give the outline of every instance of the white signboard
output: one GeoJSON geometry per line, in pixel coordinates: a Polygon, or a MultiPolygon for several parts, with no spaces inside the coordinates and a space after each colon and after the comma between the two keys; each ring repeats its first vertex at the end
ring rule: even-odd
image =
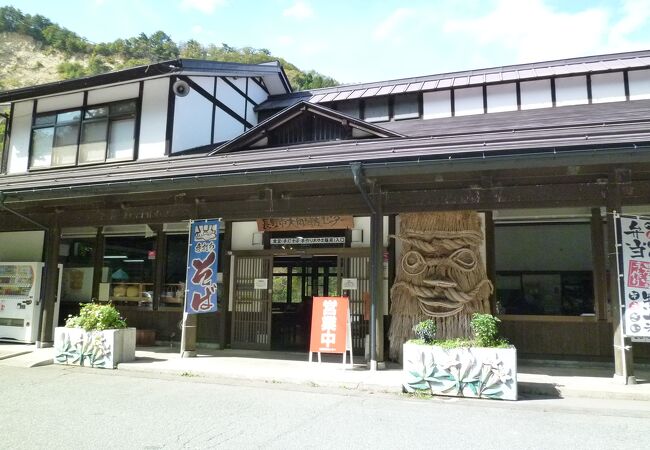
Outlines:
{"type": "Polygon", "coordinates": [[[270,238],[270,245],[304,245],[327,244],[345,244],[345,237],[291,237],[287,238],[270,238]]]}
{"type": "Polygon", "coordinates": [[[255,278],[254,281],[254,289],[267,289],[268,285],[268,279],[264,278],[255,278]]]}
{"type": "Polygon", "coordinates": [[[357,290],[358,288],[358,282],[357,278],[342,278],[341,287],[342,290],[357,290]]]}
{"type": "Polygon", "coordinates": [[[617,243],[619,250],[619,274],[621,301],[621,315],[623,319],[624,335],[634,338],[650,337],[650,217],[626,216],[619,216],[617,222],[617,243]]]}

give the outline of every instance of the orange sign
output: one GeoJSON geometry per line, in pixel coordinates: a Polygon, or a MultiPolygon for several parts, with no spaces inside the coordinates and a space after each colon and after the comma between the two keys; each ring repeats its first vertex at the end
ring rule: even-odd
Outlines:
{"type": "Polygon", "coordinates": [[[314,297],[313,300],[310,348],[310,352],[331,353],[346,353],[347,325],[349,302],[347,297],[314,297]]]}

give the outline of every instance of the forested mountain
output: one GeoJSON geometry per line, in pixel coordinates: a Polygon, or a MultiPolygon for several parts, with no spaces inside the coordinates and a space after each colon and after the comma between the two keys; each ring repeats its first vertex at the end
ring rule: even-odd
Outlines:
{"type": "Polygon", "coordinates": [[[16,8],[7,6],[0,9],[0,90],[10,89],[22,86],[98,74],[104,72],[178,58],[190,58],[247,63],[258,63],[278,60],[282,64],[293,88],[297,90],[334,86],[338,81],[314,71],[303,71],[282,58],[274,56],[267,49],[250,47],[236,48],[225,44],[205,46],[194,40],[176,43],[164,31],[158,31],[148,36],[142,33],[138,36],[106,43],[92,43],[73,32],[53,23],[44,16],[24,14],[16,8]]]}

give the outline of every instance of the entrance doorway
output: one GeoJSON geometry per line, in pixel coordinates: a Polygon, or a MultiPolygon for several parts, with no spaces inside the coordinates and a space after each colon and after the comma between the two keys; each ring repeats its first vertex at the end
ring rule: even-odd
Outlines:
{"type": "Polygon", "coordinates": [[[273,261],[271,339],[271,348],[275,350],[308,351],[310,334],[312,297],[317,296],[339,296],[339,282],[338,261],[336,256],[315,256],[297,257],[290,257],[276,257],[273,261]]]}
{"type": "Polygon", "coordinates": [[[326,249],[305,249],[298,252],[267,250],[251,252],[233,252],[231,266],[233,271],[231,290],[232,312],[231,347],[241,349],[298,351],[308,352],[311,328],[312,296],[347,296],[350,300],[350,306],[353,350],[355,355],[363,355],[364,343],[368,330],[369,272],[369,249],[332,248],[326,249]],[[341,282],[344,277],[356,279],[357,289],[341,291],[341,282]]]}

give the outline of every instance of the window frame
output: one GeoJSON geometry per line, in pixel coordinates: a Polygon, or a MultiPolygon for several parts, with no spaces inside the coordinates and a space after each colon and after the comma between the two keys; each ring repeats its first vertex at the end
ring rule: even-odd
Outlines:
{"type": "Polygon", "coordinates": [[[137,159],[138,139],[138,129],[141,110],[139,97],[108,102],[104,102],[90,105],[85,103],[81,106],[37,113],[35,104],[30,130],[30,136],[28,158],[28,171],[54,170],[63,168],[80,167],[133,161],[137,159]],[[53,128],[53,134],[50,155],[53,155],[54,143],[57,128],[71,125],[75,123],[78,127],[76,143],[75,162],[70,164],[52,165],[51,157],[49,166],[33,167],[34,145],[34,130],[53,128]],[[84,162],[79,162],[84,124],[89,123],[99,123],[106,120],[104,156],[103,160],[84,162]],[[133,145],[130,158],[108,158],[112,123],[124,120],[133,120],[133,130],[132,135],[133,145]],[[76,121],[69,121],[58,124],[57,116],[73,111],[80,111],[80,118],[76,121]],[[133,103],[133,111],[129,113],[121,113],[111,114],[111,107],[116,105],[133,103]],[[88,111],[107,107],[108,111],[105,117],[85,119],[88,111]],[[36,124],[38,118],[54,114],[55,118],[53,123],[42,125],[36,124]]]}

